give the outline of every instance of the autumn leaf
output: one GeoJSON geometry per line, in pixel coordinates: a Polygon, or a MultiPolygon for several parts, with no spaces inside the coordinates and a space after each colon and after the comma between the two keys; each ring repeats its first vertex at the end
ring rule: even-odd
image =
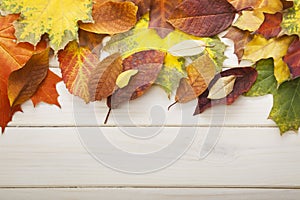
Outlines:
{"type": "Polygon", "coordinates": [[[21,13],[21,17],[14,25],[16,29],[16,36],[19,42],[29,42],[35,46],[40,41],[41,37],[44,33],[48,33],[50,40],[50,46],[56,51],[63,49],[66,44],[70,41],[77,39],[78,35],[78,30],[77,21],[92,22],[92,0],[66,0],[62,1],[54,0],[2,0],[0,4],[0,10],[10,13],[21,13]]]}
{"type": "Polygon", "coordinates": [[[85,31],[81,29],[79,29],[79,46],[82,47],[86,47],[93,53],[97,56],[100,56],[100,52],[103,47],[102,42],[106,35],[102,34],[98,34],[85,31]]]}
{"type": "Polygon", "coordinates": [[[136,24],[137,18],[136,16],[138,7],[134,3],[130,2],[113,2],[109,1],[104,3],[98,3],[94,4],[93,9],[93,14],[94,23],[79,23],[81,29],[91,32],[102,34],[113,34],[125,32],[129,30],[136,24]]]}
{"type": "Polygon", "coordinates": [[[252,8],[254,10],[259,11],[265,13],[275,14],[277,12],[281,11],[283,8],[283,4],[281,0],[227,0],[238,10],[243,10],[248,8],[252,8]]]}
{"type": "Polygon", "coordinates": [[[229,3],[225,0],[213,0],[215,1],[207,0],[186,0],[179,4],[176,8],[173,13],[170,17],[168,21],[170,23],[176,28],[182,31],[195,36],[205,37],[209,36],[213,36],[227,29],[232,23],[237,12],[235,8],[229,3]]]}
{"type": "Polygon", "coordinates": [[[171,15],[175,8],[182,0],[152,0],[150,14],[150,19],[149,28],[151,28],[155,29],[160,36],[161,38],[165,38],[168,34],[174,30],[174,28],[171,24],[167,22],[167,20],[171,15]]]}
{"type": "Polygon", "coordinates": [[[94,54],[86,47],[79,47],[79,44],[75,41],[68,43],[65,49],[60,51],[58,55],[59,64],[62,72],[62,78],[66,86],[70,93],[80,97],[87,102],[89,102],[90,98],[88,86],[89,77],[91,76],[91,72],[94,70],[98,63],[98,57],[94,54]]]}
{"type": "Polygon", "coordinates": [[[140,17],[141,17],[150,11],[151,1],[152,0],[129,0],[134,3],[138,6],[137,18],[140,19],[140,17]]]}
{"type": "Polygon", "coordinates": [[[241,95],[249,91],[252,86],[256,80],[257,76],[257,72],[254,68],[250,67],[246,67],[242,68],[234,68],[221,72],[220,75],[216,75],[214,79],[212,80],[210,85],[208,89],[198,97],[198,104],[195,111],[194,116],[203,112],[208,108],[212,107],[213,105],[224,104],[230,105],[235,102],[236,99],[241,95]],[[236,80],[234,86],[233,91],[224,98],[223,99],[213,100],[207,98],[209,94],[209,89],[216,83],[218,79],[222,77],[230,76],[232,75],[236,76],[236,80]]]}
{"type": "Polygon", "coordinates": [[[300,76],[300,58],[299,60],[300,52],[300,43],[299,38],[298,38],[293,41],[288,50],[287,55],[284,56],[284,62],[287,63],[288,66],[291,73],[293,79],[294,79],[300,76]]]}
{"type": "Polygon", "coordinates": [[[300,78],[297,78],[297,79],[283,83],[276,92],[274,92],[273,96],[274,98],[273,103],[273,107],[270,114],[269,118],[276,122],[280,130],[281,134],[282,134],[290,130],[293,131],[298,132],[298,131],[300,124],[300,108],[299,104],[300,100],[300,95],[299,91],[300,85],[300,78]]]}
{"type": "Polygon", "coordinates": [[[150,50],[148,51],[144,51],[134,54],[123,61],[123,71],[134,69],[138,69],[138,73],[132,77],[129,83],[126,87],[116,90],[111,97],[111,102],[110,104],[112,109],[117,108],[121,103],[138,98],[146,92],[152,85],[155,81],[162,67],[166,53],[155,50],[150,50]]]}
{"type": "Polygon", "coordinates": [[[290,76],[289,71],[286,70],[287,66],[282,61],[283,56],[285,56],[288,50],[289,45],[293,41],[294,37],[282,36],[284,37],[277,38],[273,38],[269,40],[268,40],[263,37],[259,35],[255,35],[253,40],[249,42],[246,46],[243,59],[250,60],[254,62],[256,62],[262,59],[274,58],[275,71],[274,72],[277,80],[279,84],[280,84],[287,80],[289,76],[290,76]]]}
{"type": "Polygon", "coordinates": [[[207,98],[215,100],[224,98],[233,91],[234,84],[236,79],[236,76],[232,75],[230,76],[222,77],[218,79],[216,83],[210,88],[209,93],[207,98]]]}
{"type": "Polygon", "coordinates": [[[250,33],[249,31],[244,31],[234,27],[231,27],[228,31],[226,35],[223,37],[230,39],[234,42],[234,51],[237,56],[239,61],[241,61],[244,54],[244,50],[246,45],[253,39],[253,37],[250,33]]]}
{"type": "Polygon", "coordinates": [[[130,69],[132,70],[128,70],[123,72],[117,77],[116,84],[118,88],[123,88],[127,86],[132,77],[138,73],[138,70],[136,69],[130,69]]]}
{"type": "Polygon", "coordinates": [[[243,30],[247,30],[251,32],[253,32],[259,29],[259,28],[262,24],[264,21],[265,17],[263,12],[255,11],[243,11],[242,14],[234,24],[234,26],[239,28],[243,30]]]}
{"type": "Polygon", "coordinates": [[[283,19],[281,24],[282,30],[282,34],[292,35],[295,34],[299,36],[300,36],[300,25],[299,27],[300,21],[300,0],[294,0],[294,6],[286,10],[283,15],[283,19]]]}
{"type": "Polygon", "coordinates": [[[201,54],[205,50],[206,46],[206,44],[204,41],[198,40],[185,40],[171,47],[168,51],[168,53],[172,54],[173,56],[184,57],[193,56],[201,54]]]}
{"type": "Polygon", "coordinates": [[[204,54],[188,66],[187,67],[186,71],[187,69],[188,78],[185,78],[181,79],[179,86],[176,93],[175,101],[179,103],[185,103],[190,101],[196,98],[206,90],[209,84],[214,77],[216,72],[216,67],[208,55],[209,54],[204,54]]]}
{"type": "Polygon", "coordinates": [[[33,55],[25,65],[25,66],[11,73],[8,80],[8,99],[9,97],[11,107],[18,105],[20,105],[32,97],[38,89],[40,85],[47,75],[49,67],[49,48],[44,51],[44,52],[33,55]]]}
{"type": "Polygon", "coordinates": [[[40,85],[37,91],[31,98],[32,101],[34,106],[36,107],[39,103],[44,102],[51,105],[55,105],[59,107],[61,107],[58,101],[59,94],[58,93],[56,89],[56,84],[62,80],[61,78],[51,71],[49,69],[46,77],[40,85]]]}
{"type": "Polygon", "coordinates": [[[274,63],[273,59],[266,59],[259,61],[256,65],[256,69],[258,73],[258,76],[256,81],[252,87],[245,95],[248,96],[263,96],[269,94],[273,94],[277,89],[277,81],[274,75],[274,63]]]}
{"type": "Polygon", "coordinates": [[[97,64],[96,68],[92,71],[91,70],[91,75],[89,78],[88,86],[89,90],[89,95],[90,101],[100,101],[104,98],[106,98],[112,94],[115,88],[117,78],[122,71],[123,69],[122,63],[122,59],[120,54],[116,53],[108,57],[98,64],[97,64]]]}
{"type": "Polygon", "coordinates": [[[265,19],[263,23],[256,32],[256,33],[261,34],[267,39],[274,38],[272,37],[277,37],[278,35],[281,31],[281,27],[280,25],[282,21],[282,13],[279,13],[279,12],[275,14],[269,14],[265,13],[265,19]]]}
{"type": "MultiPolygon", "coordinates": [[[[18,19],[19,15],[9,15],[5,17],[0,16],[0,59],[1,63],[0,78],[0,124],[3,133],[6,126],[11,120],[15,112],[21,111],[21,107],[18,105],[12,108],[11,109],[10,104],[7,92],[8,78],[11,72],[20,68],[30,59],[34,51],[34,47],[27,43],[21,43],[17,44],[15,41],[16,39],[14,35],[15,30],[13,26],[13,22],[18,19]]],[[[44,48],[44,42],[37,50],[44,48]]]]}

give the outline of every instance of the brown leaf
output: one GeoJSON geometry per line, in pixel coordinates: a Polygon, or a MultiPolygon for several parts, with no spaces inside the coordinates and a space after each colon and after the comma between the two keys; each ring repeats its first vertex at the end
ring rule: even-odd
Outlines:
{"type": "Polygon", "coordinates": [[[110,99],[111,99],[110,105],[112,109],[117,108],[121,103],[138,98],[142,95],[152,86],[156,79],[162,67],[166,53],[155,50],[147,50],[149,51],[144,51],[136,53],[129,57],[124,60],[123,63],[124,70],[137,69],[138,73],[132,77],[129,83],[126,87],[116,90],[110,99]]]}
{"type": "Polygon", "coordinates": [[[251,41],[253,37],[250,33],[249,31],[244,31],[234,27],[231,27],[228,32],[224,37],[230,39],[234,42],[235,53],[237,56],[239,61],[241,61],[244,54],[244,50],[246,45],[251,41]]]}
{"type": "Polygon", "coordinates": [[[31,98],[32,101],[34,105],[35,106],[40,103],[43,102],[48,103],[46,104],[57,105],[59,108],[60,106],[58,99],[59,95],[56,89],[56,84],[61,81],[62,81],[62,79],[54,73],[51,71],[49,69],[46,77],[40,85],[38,90],[37,91],[31,98]]]}
{"type": "Polygon", "coordinates": [[[281,31],[282,27],[281,29],[282,16],[283,17],[282,13],[270,14],[265,13],[265,19],[263,23],[260,27],[256,32],[256,33],[261,34],[267,39],[278,36],[278,35],[281,31]]]}
{"type": "Polygon", "coordinates": [[[149,28],[151,28],[155,29],[160,36],[161,38],[165,38],[168,34],[174,30],[173,26],[167,22],[167,20],[171,15],[175,8],[182,0],[152,0],[150,13],[150,17],[149,28]]]}
{"type": "Polygon", "coordinates": [[[98,34],[82,30],[83,29],[79,29],[79,46],[82,47],[86,47],[93,53],[98,56],[99,56],[101,50],[103,46],[102,43],[103,39],[107,36],[103,34],[98,34]]]}
{"type": "Polygon", "coordinates": [[[256,70],[254,68],[250,67],[246,67],[242,68],[233,68],[222,72],[213,79],[209,87],[210,88],[215,84],[220,77],[224,77],[233,75],[236,76],[236,80],[234,86],[233,91],[223,99],[213,100],[207,98],[209,94],[209,89],[208,89],[198,97],[198,104],[195,111],[194,115],[200,114],[201,113],[205,111],[206,109],[219,104],[225,104],[229,105],[233,103],[239,96],[248,91],[249,91],[256,80],[258,74],[256,70]]]}
{"type": "Polygon", "coordinates": [[[186,0],[178,5],[168,21],[176,28],[182,31],[195,36],[205,37],[208,36],[213,36],[227,29],[232,23],[234,19],[237,12],[235,8],[229,3],[225,0],[186,0]]]}
{"type": "Polygon", "coordinates": [[[208,54],[204,54],[187,67],[188,80],[187,78],[185,78],[181,79],[179,86],[176,93],[175,101],[179,103],[185,103],[190,101],[196,98],[206,90],[209,84],[214,77],[216,72],[216,67],[212,60],[210,58],[208,54]]]}
{"type": "Polygon", "coordinates": [[[30,59],[25,65],[24,67],[11,73],[8,80],[8,95],[10,102],[11,107],[22,104],[35,94],[39,87],[39,86],[45,78],[47,74],[49,67],[49,48],[44,51],[40,53],[33,55],[30,59]]]}
{"type": "Polygon", "coordinates": [[[104,3],[98,3],[94,4],[93,9],[93,18],[96,23],[84,23],[80,22],[79,24],[81,29],[91,32],[102,34],[113,34],[125,32],[129,30],[136,24],[137,18],[136,16],[138,7],[133,4],[135,3],[129,2],[113,2],[109,1],[104,3]]]}
{"type": "Polygon", "coordinates": [[[289,47],[288,51],[286,55],[283,60],[284,60],[285,64],[286,62],[289,68],[293,79],[300,77],[300,42],[298,36],[297,39],[294,40],[289,47]]]}
{"type": "Polygon", "coordinates": [[[283,5],[283,10],[293,7],[294,4],[293,1],[287,0],[281,0],[281,1],[283,5]]]}
{"type": "Polygon", "coordinates": [[[91,72],[91,75],[89,79],[88,85],[90,96],[90,101],[100,101],[104,98],[106,98],[112,94],[115,88],[116,84],[116,80],[119,75],[122,71],[123,70],[121,54],[120,56],[119,52],[108,57],[98,64],[96,68],[91,72]]]}
{"type": "Polygon", "coordinates": [[[130,1],[137,5],[138,7],[137,17],[138,19],[150,11],[151,0],[128,0],[130,1]]]}

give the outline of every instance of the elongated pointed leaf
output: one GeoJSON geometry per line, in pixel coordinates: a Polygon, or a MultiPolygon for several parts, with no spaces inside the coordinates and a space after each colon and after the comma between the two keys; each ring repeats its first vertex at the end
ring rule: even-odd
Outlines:
{"type": "Polygon", "coordinates": [[[174,56],[181,56],[179,57],[192,56],[197,55],[203,53],[206,47],[206,43],[200,40],[185,40],[171,47],[168,51],[168,52],[174,56]]]}

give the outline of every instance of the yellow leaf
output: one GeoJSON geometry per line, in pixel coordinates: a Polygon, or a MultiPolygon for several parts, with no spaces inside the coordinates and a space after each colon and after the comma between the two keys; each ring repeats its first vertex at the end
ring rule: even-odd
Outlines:
{"type": "Polygon", "coordinates": [[[259,29],[259,28],[264,21],[265,18],[263,13],[258,11],[243,11],[241,16],[239,17],[237,21],[234,25],[235,26],[243,30],[248,30],[252,32],[253,32],[259,29]]]}
{"type": "Polygon", "coordinates": [[[276,79],[279,85],[280,84],[281,84],[286,81],[290,79],[291,75],[288,65],[281,59],[279,59],[274,61],[274,74],[276,79]]]}
{"type": "Polygon", "coordinates": [[[236,78],[236,76],[232,75],[230,76],[223,77],[219,79],[218,80],[212,87],[209,91],[209,94],[207,98],[212,99],[220,99],[224,98],[233,91],[234,85],[236,78]]]}
{"type": "Polygon", "coordinates": [[[0,9],[9,13],[21,13],[20,19],[14,24],[16,29],[16,35],[19,42],[28,42],[36,45],[40,40],[41,36],[45,33],[49,33],[50,42],[50,46],[56,51],[63,49],[66,44],[70,41],[77,39],[78,35],[78,30],[77,21],[92,22],[92,0],[17,0],[2,0],[0,4],[0,9]]]}
{"type": "Polygon", "coordinates": [[[132,70],[128,70],[122,73],[117,77],[116,84],[119,88],[123,88],[127,86],[132,76],[136,75],[138,72],[138,70],[136,69],[130,69],[132,70]]]}
{"type": "Polygon", "coordinates": [[[274,13],[279,12],[283,10],[283,5],[281,1],[282,0],[261,0],[260,4],[259,4],[253,9],[256,9],[258,11],[271,14],[276,14],[274,13]]]}

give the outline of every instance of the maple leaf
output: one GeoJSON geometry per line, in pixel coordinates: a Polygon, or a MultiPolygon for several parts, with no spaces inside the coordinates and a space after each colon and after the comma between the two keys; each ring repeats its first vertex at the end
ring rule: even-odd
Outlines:
{"type": "Polygon", "coordinates": [[[290,70],[291,74],[294,79],[300,76],[300,62],[299,58],[300,54],[300,43],[299,38],[298,38],[293,41],[288,50],[287,55],[284,56],[284,62],[287,63],[288,66],[290,70]]]}
{"type": "Polygon", "coordinates": [[[256,81],[252,87],[245,95],[246,96],[263,96],[269,94],[273,94],[273,92],[277,90],[277,81],[274,75],[274,63],[273,59],[265,59],[258,62],[257,63],[255,69],[257,70],[258,74],[257,80],[256,81]]]}
{"type": "Polygon", "coordinates": [[[34,106],[36,107],[39,103],[44,102],[48,104],[55,105],[56,105],[59,107],[61,107],[57,99],[59,95],[56,89],[56,84],[62,80],[61,78],[52,72],[49,69],[46,77],[40,85],[37,91],[31,98],[32,101],[34,106]]]}
{"type": "Polygon", "coordinates": [[[294,37],[282,36],[284,37],[277,38],[273,38],[269,40],[268,40],[263,37],[259,35],[255,35],[252,41],[251,41],[246,45],[244,54],[243,59],[250,60],[254,62],[256,62],[262,59],[264,59],[273,58],[275,63],[275,75],[278,82],[280,84],[288,79],[290,75],[289,70],[285,70],[287,69],[287,65],[282,61],[283,56],[285,56],[288,50],[289,45],[293,41],[294,37]]]}
{"type": "Polygon", "coordinates": [[[160,36],[161,38],[165,38],[168,34],[174,30],[173,26],[167,22],[167,20],[171,15],[175,8],[182,0],[152,0],[150,14],[150,19],[149,28],[151,28],[155,29],[160,36]]]}
{"type": "Polygon", "coordinates": [[[56,51],[63,49],[66,44],[70,41],[77,39],[78,35],[77,30],[78,32],[77,22],[81,20],[85,22],[92,22],[92,18],[91,14],[92,10],[92,0],[66,0],[62,1],[56,0],[1,0],[0,5],[0,10],[11,13],[21,13],[21,17],[14,25],[16,29],[16,36],[19,42],[29,42],[35,45],[40,41],[41,37],[44,33],[48,33],[50,40],[50,46],[56,51]]]}
{"type": "Polygon", "coordinates": [[[155,81],[163,65],[165,54],[166,53],[155,50],[147,50],[149,51],[144,51],[136,53],[131,56],[127,58],[123,61],[123,71],[134,69],[138,69],[138,73],[132,77],[129,83],[126,87],[118,89],[114,92],[111,98],[110,108],[114,109],[118,107],[121,103],[138,98],[146,92],[152,85],[155,81]]]}
{"type": "Polygon", "coordinates": [[[92,72],[98,64],[98,57],[94,54],[86,47],[79,47],[79,45],[76,41],[72,41],[66,46],[64,50],[59,51],[58,56],[59,63],[62,73],[62,77],[65,84],[70,93],[80,97],[87,102],[89,102],[90,98],[88,87],[88,82],[92,72]]]}
{"type": "Polygon", "coordinates": [[[223,37],[230,39],[234,42],[234,47],[235,51],[234,51],[237,56],[240,62],[244,54],[244,50],[246,45],[253,39],[253,37],[250,33],[249,31],[244,31],[234,27],[230,27],[226,35],[223,37]]]}
{"type": "Polygon", "coordinates": [[[34,54],[22,68],[12,72],[9,77],[8,82],[8,99],[9,97],[11,107],[18,105],[20,105],[32,97],[38,89],[40,85],[47,75],[49,67],[49,47],[43,52],[34,54]]]}
{"type": "Polygon", "coordinates": [[[295,34],[299,36],[300,36],[300,26],[299,28],[300,20],[300,0],[294,0],[294,6],[286,10],[283,15],[283,19],[281,24],[282,30],[282,34],[292,35],[295,34]]]}
{"type": "Polygon", "coordinates": [[[93,14],[94,23],[79,23],[81,29],[91,32],[102,34],[113,34],[125,32],[129,30],[136,24],[137,18],[136,16],[138,7],[134,3],[130,2],[113,2],[109,1],[104,3],[95,3],[93,7],[93,14]]]}
{"type": "Polygon", "coordinates": [[[242,68],[233,68],[222,72],[213,79],[207,90],[198,97],[198,104],[195,111],[194,115],[200,114],[201,113],[205,111],[206,109],[218,104],[224,104],[231,105],[238,97],[244,93],[248,92],[256,80],[257,76],[257,72],[254,68],[250,67],[246,67],[242,68]],[[209,91],[210,88],[216,83],[218,79],[222,77],[230,76],[232,75],[236,76],[236,78],[234,86],[233,91],[224,98],[215,100],[208,99],[209,91]]]}
{"type": "Polygon", "coordinates": [[[119,74],[123,71],[122,60],[121,55],[117,53],[108,57],[98,64],[97,65],[95,69],[91,72],[91,77],[90,75],[88,85],[89,91],[89,95],[90,101],[100,101],[104,98],[106,98],[112,94],[115,88],[117,78],[118,78],[119,74]]]}
{"type": "MultiPolygon", "coordinates": [[[[16,39],[14,35],[15,31],[13,26],[13,22],[20,16],[18,15],[9,15],[5,17],[0,16],[0,59],[1,63],[0,78],[0,124],[3,133],[6,126],[11,120],[15,112],[21,111],[21,107],[18,105],[12,108],[11,109],[10,104],[7,92],[8,78],[11,72],[20,68],[30,59],[34,51],[34,47],[27,43],[21,43],[17,44],[15,41],[16,39]]],[[[44,42],[40,47],[38,46],[37,50],[44,48],[44,42]]]]}
{"type": "Polygon", "coordinates": [[[300,85],[300,78],[297,78],[297,79],[283,83],[275,93],[274,91],[273,98],[273,107],[269,116],[269,118],[276,122],[280,130],[281,134],[282,134],[290,130],[297,132],[299,128],[300,124],[300,105],[299,107],[300,95],[299,91],[300,85]]]}
{"type": "Polygon", "coordinates": [[[235,8],[229,3],[225,0],[213,0],[215,1],[207,0],[186,0],[179,4],[176,8],[173,13],[170,17],[168,21],[170,23],[176,28],[186,33],[201,37],[212,36],[216,35],[221,32],[227,29],[232,23],[234,19],[237,12],[235,8]]]}
{"type": "Polygon", "coordinates": [[[282,21],[282,13],[270,14],[265,13],[265,19],[263,23],[256,32],[256,33],[261,34],[267,39],[278,36],[278,35],[281,31],[281,27],[280,25],[282,21]]]}

